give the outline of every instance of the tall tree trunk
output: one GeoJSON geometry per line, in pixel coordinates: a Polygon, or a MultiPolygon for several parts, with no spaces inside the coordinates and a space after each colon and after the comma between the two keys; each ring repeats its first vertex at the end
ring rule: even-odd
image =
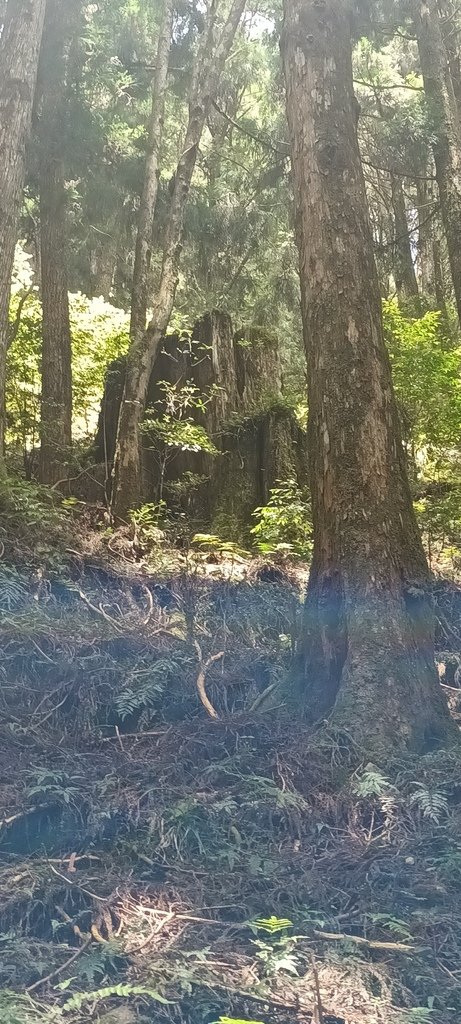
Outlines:
{"type": "Polygon", "coordinates": [[[392,204],[394,216],[394,271],[397,294],[405,299],[414,298],[419,299],[418,284],[412,254],[403,186],[400,178],[391,175],[392,204]]]}
{"type": "Polygon", "coordinates": [[[148,299],[148,282],[151,259],[152,236],[158,187],[159,165],[159,157],[162,135],[166,91],[168,75],[168,63],[171,39],[173,16],[173,0],[164,0],[163,16],[159,31],[155,72],[152,88],[152,99],[148,130],[148,148],[146,156],[144,179],[139,211],[133,274],[130,331],[131,340],[138,343],[145,334],[148,299]]]}
{"type": "Polygon", "coordinates": [[[30,130],[32,107],[35,89],[38,61],[45,9],[45,0],[9,0],[6,8],[3,29],[0,39],[0,280],[0,472],[4,468],[5,392],[6,360],[9,338],[9,306],[11,281],[25,171],[25,149],[30,130]]]}
{"type": "Polygon", "coordinates": [[[132,342],[128,355],[125,388],[120,413],[114,471],[113,502],[113,513],[116,518],[123,518],[129,509],[139,503],[141,495],[141,474],[139,444],[139,433],[144,411],[148,384],[160,341],[167,328],[173,307],[178,280],[184,212],[199,146],[211,102],[216,93],[220,76],[244,10],[246,0],[233,0],[229,14],[215,45],[215,25],[210,21],[203,44],[198,54],[189,107],[189,118],[183,149],[176,170],[165,235],[163,258],[159,287],[153,303],[153,315],[147,330],[140,339],[132,342]]]}
{"type": "Polygon", "coordinates": [[[47,0],[45,24],[39,71],[39,86],[41,97],[39,125],[40,139],[40,214],[42,337],[41,445],[40,453],[39,478],[42,483],[53,484],[66,476],[72,438],[72,387],[71,342],[67,273],[67,247],[66,196],[62,138],[65,130],[66,94],[66,47],[74,28],[73,15],[75,5],[68,0],[47,0]]]}
{"type": "Polygon", "coordinates": [[[439,17],[436,0],[413,0],[414,21],[425,91],[431,114],[434,137],[433,148],[442,217],[446,237],[458,315],[461,325],[461,123],[439,17]]]}
{"type": "Polygon", "coordinates": [[[449,64],[449,69],[459,113],[461,116],[461,77],[460,38],[458,21],[459,13],[459,5],[451,0],[437,0],[437,6],[441,21],[441,27],[449,64]]]}
{"type": "Polygon", "coordinates": [[[312,717],[322,717],[334,708],[332,721],[378,751],[390,746],[421,748],[445,738],[452,727],[434,668],[433,621],[427,594],[428,570],[412,507],[389,361],[383,337],[380,297],[357,136],[358,104],[353,94],[350,0],[285,0],[282,45],[292,159],[308,384],[310,474],[314,523],[314,550],[294,687],[307,704],[312,717]]]}

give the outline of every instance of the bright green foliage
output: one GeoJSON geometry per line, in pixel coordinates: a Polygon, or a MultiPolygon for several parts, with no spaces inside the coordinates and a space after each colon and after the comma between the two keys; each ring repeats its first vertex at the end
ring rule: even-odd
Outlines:
{"type": "MultiPolygon", "coordinates": [[[[433,560],[446,570],[457,570],[460,564],[461,552],[461,490],[459,485],[454,485],[447,490],[439,494],[429,494],[414,503],[418,522],[427,548],[430,566],[433,569],[433,560]]],[[[452,456],[457,457],[455,451],[452,456]]]]}
{"type": "Polygon", "coordinates": [[[97,990],[85,992],[77,992],[66,1002],[62,1008],[63,1013],[79,1009],[87,1003],[91,1003],[95,1004],[110,997],[116,996],[128,998],[134,996],[144,996],[167,1006],[170,1002],[154,989],[144,985],[139,985],[127,983],[103,987],[97,990]]]}
{"type": "Polygon", "coordinates": [[[295,951],[298,940],[298,936],[284,936],[272,942],[259,940],[253,940],[251,944],[257,948],[256,958],[262,963],[263,973],[266,977],[275,977],[279,972],[284,972],[298,977],[300,964],[295,951]]]}
{"type": "Polygon", "coordinates": [[[224,556],[244,558],[250,557],[248,552],[236,543],[231,541],[226,541],[217,535],[213,534],[207,534],[197,533],[192,538],[192,544],[197,545],[202,551],[215,552],[224,556]]]}
{"type": "Polygon", "coordinates": [[[362,798],[379,797],[389,792],[390,786],[389,781],[376,766],[370,763],[363,770],[353,781],[352,787],[357,796],[362,798]]]}
{"type": "MultiPolygon", "coordinates": [[[[91,436],[95,429],[104,386],[104,381],[108,363],[125,352],[128,345],[128,314],[99,298],[90,299],[80,293],[70,294],[70,306],[73,346],[73,430],[75,439],[91,436]]],[[[25,301],[15,339],[9,351],[7,389],[8,440],[11,448],[27,460],[39,442],[40,410],[41,308],[35,291],[25,301]]],[[[11,307],[11,318],[13,322],[21,296],[18,291],[13,297],[11,307]]]]}
{"type": "Polygon", "coordinates": [[[270,491],[270,497],[267,505],[258,507],[253,514],[257,524],[251,530],[257,550],[262,554],[272,554],[278,551],[309,560],[312,550],[312,528],[309,504],[295,480],[289,480],[281,483],[270,491]]]}
{"type": "Polygon", "coordinates": [[[461,349],[447,349],[440,314],[436,312],[429,312],[419,319],[412,319],[405,316],[395,300],[384,302],[384,323],[392,365],[395,389],[401,406],[404,436],[417,462],[420,472],[427,476],[431,469],[447,470],[457,458],[455,451],[461,444],[461,349]]]}
{"type": "Polygon", "coordinates": [[[264,1022],[231,1017],[224,1016],[220,1016],[218,1021],[212,1023],[215,1024],[264,1024],[264,1022]]]}
{"type": "Polygon", "coordinates": [[[274,915],[268,918],[259,918],[251,922],[251,927],[259,930],[266,931],[272,934],[282,931],[293,926],[293,922],[289,919],[285,918],[280,918],[274,915]]]}
{"type": "MultiPolygon", "coordinates": [[[[202,393],[191,381],[181,386],[160,381],[159,388],[163,396],[158,402],[159,409],[148,410],[143,424],[144,444],[150,448],[158,463],[158,498],[162,503],[167,468],[181,452],[203,453],[212,456],[218,455],[219,451],[203,426],[193,419],[191,412],[203,412],[215,394],[216,388],[212,388],[206,393],[202,393]]],[[[203,480],[198,474],[189,475],[180,487],[173,488],[173,492],[179,495],[193,491],[203,480]]]]}
{"type": "Polygon", "coordinates": [[[204,428],[190,419],[178,420],[169,415],[165,416],[158,420],[147,417],[144,424],[145,432],[157,438],[166,449],[175,449],[179,451],[204,452],[214,455],[218,453],[217,448],[210,439],[204,428]]]}
{"type": "Polygon", "coordinates": [[[7,989],[0,992],[0,1018],[3,1024],[47,1024],[61,1015],[59,1008],[48,1010],[42,1007],[29,997],[7,989]]]}

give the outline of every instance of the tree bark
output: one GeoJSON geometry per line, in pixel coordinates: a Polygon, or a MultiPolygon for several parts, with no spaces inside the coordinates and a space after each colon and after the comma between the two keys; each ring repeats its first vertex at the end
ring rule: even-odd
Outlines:
{"type": "Polygon", "coordinates": [[[215,96],[222,71],[245,7],[246,0],[233,0],[229,14],[216,44],[214,22],[210,20],[203,44],[199,50],[189,106],[189,118],[183,149],[176,170],[165,235],[163,258],[159,287],[153,303],[153,314],[147,330],[140,339],[132,342],[128,355],[125,387],[119,420],[115,463],[112,511],[116,519],[123,519],[129,509],[139,504],[141,493],[141,470],[139,452],[139,433],[144,411],[148,384],[160,341],[167,328],[173,307],[178,280],[184,212],[197,157],[198,149],[212,100],[215,96]]]}
{"type": "Polygon", "coordinates": [[[418,285],[413,260],[402,180],[394,175],[391,175],[392,204],[394,216],[394,271],[397,294],[404,299],[419,299],[418,285]]]}
{"type": "Polygon", "coordinates": [[[152,99],[148,130],[148,140],[143,187],[140,203],[133,272],[130,335],[133,342],[140,342],[145,332],[148,301],[148,281],[151,259],[152,236],[158,187],[159,161],[168,73],[168,63],[171,39],[173,16],[173,0],[164,0],[163,16],[159,31],[155,72],[152,88],[152,99]]]}
{"type": "Polygon", "coordinates": [[[459,319],[461,325],[461,247],[459,243],[461,235],[461,122],[438,12],[436,0],[413,0],[414,21],[425,91],[431,115],[434,137],[433,148],[437,182],[440,196],[441,213],[447,241],[448,252],[459,319]]]}
{"type": "Polygon", "coordinates": [[[5,394],[6,359],[9,340],[9,306],[11,282],[25,171],[25,149],[30,130],[32,107],[35,89],[39,53],[45,9],[45,0],[9,0],[6,9],[3,29],[0,39],[0,280],[0,472],[4,470],[5,394]]]}
{"type": "Polygon", "coordinates": [[[74,6],[67,0],[48,0],[39,69],[40,111],[39,123],[40,181],[41,300],[42,304],[42,346],[41,439],[39,475],[40,482],[52,485],[66,477],[72,439],[72,384],[71,341],[67,273],[67,240],[66,196],[62,138],[65,131],[66,93],[66,48],[75,26],[73,22],[74,6]]]}
{"type": "Polygon", "coordinates": [[[458,24],[459,8],[452,0],[437,0],[437,6],[441,21],[441,27],[449,64],[449,69],[459,114],[461,115],[461,65],[459,45],[459,28],[458,24]]]}
{"type": "Polygon", "coordinates": [[[92,297],[101,297],[108,303],[111,299],[117,263],[119,243],[119,226],[122,215],[121,208],[114,203],[113,210],[105,225],[97,244],[91,253],[90,260],[89,285],[89,292],[92,297]]]}
{"type": "Polygon", "coordinates": [[[309,453],[314,525],[314,551],[293,688],[315,719],[333,711],[332,722],[354,736],[361,744],[381,752],[391,746],[420,749],[446,738],[452,727],[434,668],[433,621],[428,596],[428,569],[412,507],[389,361],[383,337],[380,296],[357,135],[358,105],[353,92],[351,48],[351,9],[346,0],[284,0],[282,47],[292,159],[304,333],[308,369],[309,453]]]}

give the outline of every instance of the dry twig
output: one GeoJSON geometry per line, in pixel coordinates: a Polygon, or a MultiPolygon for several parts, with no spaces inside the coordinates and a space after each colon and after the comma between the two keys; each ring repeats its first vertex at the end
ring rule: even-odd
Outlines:
{"type": "Polygon", "coordinates": [[[369,940],[361,936],[350,935],[345,933],[329,933],[315,930],[314,934],[317,938],[328,941],[349,941],[358,945],[362,945],[368,948],[399,951],[412,953],[415,947],[404,943],[380,941],[376,940],[369,940]]]}
{"type": "Polygon", "coordinates": [[[26,988],[26,992],[29,994],[38,988],[52,980],[75,961],[89,946],[93,940],[91,935],[80,948],[78,948],[72,956],[56,969],[26,988]]]}
{"type": "Polygon", "coordinates": [[[200,700],[210,717],[214,719],[218,719],[218,714],[207,695],[205,686],[206,674],[212,664],[223,658],[224,650],[211,656],[203,663],[202,652],[198,641],[195,641],[194,645],[198,654],[200,669],[197,679],[196,684],[200,700]]]}

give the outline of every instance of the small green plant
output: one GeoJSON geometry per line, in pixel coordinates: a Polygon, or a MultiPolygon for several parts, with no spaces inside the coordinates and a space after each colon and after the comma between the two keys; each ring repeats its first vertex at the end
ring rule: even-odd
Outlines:
{"type": "Polygon", "coordinates": [[[77,970],[77,977],[84,980],[90,986],[105,979],[107,975],[113,972],[117,969],[117,960],[119,960],[121,953],[121,948],[116,941],[108,941],[103,944],[97,944],[94,948],[90,947],[89,951],[82,957],[78,963],[77,970]]]}
{"type": "Polygon", "coordinates": [[[252,943],[257,949],[256,957],[262,963],[265,976],[269,977],[274,976],[282,971],[298,977],[298,969],[300,965],[299,959],[296,954],[296,948],[299,941],[299,936],[291,936],[285,935],[280,938],[271,942],[258,939],[253,940],[252,943]]]}
{"type": "Polygon", "coordinates": [[[220,1016],[218,1020],[212,1023],[215,1024],[265,1024],[265,1022],[244,1019],[240,1018],[236,1018],[224,1016],[220,1016]]]}
{"type": "Polygon", "coordinates": [[[163,397],[155,404],[160,408],[148,410],[142,426],[145,442],[156,457],[159,469],[158,497],[162,500],[167,467],[180,452],[201,452],[215,457],[219,452],[203,426],[196,421],[191,414],[195,412],[203,413],[207,405],[214,396],[217,388],[212,388],[206,393],[202,393],[191,381],[183,385],[176,385],[163,381],[158,385],[163,397]]]}
{"type": "Polygon", "coordinates": [[[217,535],[213,534],[196,533],[192,539],[192,544],[196,545],[204,551],[213,552],[225,556],[236,556],[240,558],[248,558],[250,554],[234,542],[226,541],[217,535]]]}
{"type": "Polygon", "coordinates": [[[262,801],[274,802],[276,807],[287,812],[291,810],[306,811],[308,807],[307,802],[303,796],[295,790],[286,789],[282,790],[272,779],[262,776],[252,775],[244,780],[242,787],[242,791],[248,798],[248,803],[250,804],[262,801]]]}
{"type": "Polygon", "coordinates": [[[406,941],[412,940],[413,936],[406,923],[401,920],[396,918],[391,915],[383,913],[373,913],[368,915],[369,919],[373,924],[377,924],[382,928],[391,932],[401,940],[406,941]]]}
{"type": "Polygon", "coordinates": [[[138,711],[152,709],[157,705],[165,691],[168,681],[184,669],[173,658],[161,658],[148,669],[133,671],[129,679],[129,684],[115,698],[115,709],[123,720],[138,711]]]}
{"type": "Polygon", "coordinates": [[[440,792],[430,790],[424,783],[414,783],[415,787],[415,792],[410,795],[410,805],[416,808],[421,814],[423,818],[431,819],[437,825],[444,816],[448,813],[448,801],[446,795],[440,792]]]}
{"type": "Polygon", "coordinates": [[[161,499],[158,503],[146,503],[136,509],[130,510],[128,517],[133,526],[137,538],[147,542],[158,542],[163,536],[162,528],[164,524],[166,513],[166,503],[161,499]]]}
{"type": "Polygon", "coordinates": [[[79,788],[71,783],[78,782],[80,778],[73,776],[68,777],[65,773],[59,772],[55,772],[50,769],[48,769],[38,767],[30,769],[27,773],[31,783],[27,786],[26,793],[28,799],[37,798],[41,800],[45,799],[54,801],[65,805],[69,805],[75,801],[79,793],[79,788]]]}
{"type": "Polygon", "coordinates": [[[389,781],[379,770],[375,765],[369,763],[357,777],[353,780],[352,787],[355,794],[361,798],[381,797],[389,793],[392,788],[389,781]]]}
{"type": "Polygon", "coordinates": [[[45,1009],[29,997],[16,992],[5,989],[0,992],[0,1018],[3,1024],[48,1024],[48,1022],[54,1021],[60,1016],[61,1012],[59,1008],[54,1008],[51,1010],[45,1009]]]}
{"type": "Polygon", "coordinates": [[[271,934],[274,934],[292,927],[293,923],[290,919],[284,918],[279,918],[273,915],[269,918],[258,918],[251,922],[250,923],[250,927],[257,930],[267,931],[271,934]]]}
{"type": "Polygon", "coordinates": [[[277,487],[271,489],[268,505],[258,507],[252,514],[257,523],[250,531],[255,541],[255,546],[260,553],[266,555],[284,552],[308,560],[312,552],[312,526],[309,503],[296,481],[289,480],[285,482],[279,482],[277,487]]]}

